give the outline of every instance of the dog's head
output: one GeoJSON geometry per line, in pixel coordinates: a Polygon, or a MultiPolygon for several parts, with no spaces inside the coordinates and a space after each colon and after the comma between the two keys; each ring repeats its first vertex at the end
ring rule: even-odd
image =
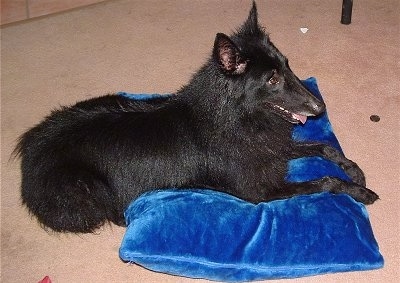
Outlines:
{"type": "Polygon", "coordinates": [[[275,114],[289,122],[294,124],[306,122],[308,116],[316,116],[325,110],[325,104],[316,98],[303,86],[301,82],[291,70],[288,64],[287,58],[273,45],[268,36],[260,26],[258,22],[256,5],[253,1],[253,5],[248,18],[240,28],[230,37],[221,33],[217,34],[214,45],[213,55],[213,59],[220,71],[233,83],[242,86],[235,89],[243,92],[240,94],[244,106],[249,112],[261,111],[275,114]]]}

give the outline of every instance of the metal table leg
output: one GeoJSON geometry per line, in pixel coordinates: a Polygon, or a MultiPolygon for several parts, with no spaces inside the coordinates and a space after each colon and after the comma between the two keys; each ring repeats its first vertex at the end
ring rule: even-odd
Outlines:
{"type": "Polygon", "coordinates": [[[342,8],[341,23],[347,25],[351,23],[352,10],[353,4],[353,0],[343,0],[342,8]]]}

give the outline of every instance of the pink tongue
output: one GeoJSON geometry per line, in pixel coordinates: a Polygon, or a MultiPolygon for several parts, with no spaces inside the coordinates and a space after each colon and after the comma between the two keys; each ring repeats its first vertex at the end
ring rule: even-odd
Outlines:
{"type": "Polygon", "coordinates": [[[293,117],[299,121],[303,124],[305,124],[307,120],[307,116],[306,116],[299,114],[294,114],[293,112],[293,117]]]}

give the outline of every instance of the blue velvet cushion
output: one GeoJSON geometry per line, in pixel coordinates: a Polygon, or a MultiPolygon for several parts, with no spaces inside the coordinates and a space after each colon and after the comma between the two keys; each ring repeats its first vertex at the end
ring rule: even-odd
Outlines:
{"type": "MultiPolygon", "coordinates": [[[[120,256],[122,260],[135,263],[151,270],[182,276],[222,281],[243,281],[297,277],[336,272],[376,269],[383,266],[383,260],[373,234],[365,206],[346,195],[335,195],[324,193],[302,196],[255,205],[225,194],[208,190],[171,190],[148,192],[132,202],[125,212],[127,230],[120,248],[120,256]]],[[[349,180],[348,176],[336,165],[319,157],[308,157],[289,161],[287,178],[287,182],[298,182],[316,179],[327,175],[349,180]]],[[[327,114],[314,119],[308,119],[307,124],[294,128],[293,139],[300,141],[322,141],[340,149],[340,146],[331,128],[327,114]]],[[[310,78],[303,82],[316,96],[320,96],[315,78],[310,78]]],[[[120,94],[135,99],[142,99],[143,95],[136,96],[125,93],[120,94]]]]}

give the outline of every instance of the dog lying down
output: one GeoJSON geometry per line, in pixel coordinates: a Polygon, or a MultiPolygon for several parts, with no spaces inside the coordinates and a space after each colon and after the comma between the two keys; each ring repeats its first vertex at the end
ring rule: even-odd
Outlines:
{"type": "Polygon", "coordinates": [[[299,143],[292,140],[292,129],[295,124],[305,124],[309,117],[318,115],[325,111],[325,105],[311,94],[291,70],[287,58],[274,46],[266,32],[258,23],[256,6],[254,2],[248,18],[230,37],[220,32],[216,36],[212,53],[206,62],[194,75],[188,84],[167,98],[137,101],[118,95],[108,95],[88,100],[54,111],[39,124],[22,135],[15,151],[21,158],[23,202],[44,226],[60,232],[92,232],[107,221],[120,225],[125,225],[123,213],[129,203],[146,191],[163,188],[205,188],[227,193],[250,202],[256,203],[325,191],[333,193],[347,193],[356,200],[370,205],[379,198],[374,192],[366,188],[364,174],[355,163],[345,158],[341,152],[327,145],[316,143],[299,143]],[[285,183],[288,160],[304,156],[319,156],[335,162],[344,169],[354,182],[346,182],[336,178],[329,177],[302,183],[285,183]]]}

